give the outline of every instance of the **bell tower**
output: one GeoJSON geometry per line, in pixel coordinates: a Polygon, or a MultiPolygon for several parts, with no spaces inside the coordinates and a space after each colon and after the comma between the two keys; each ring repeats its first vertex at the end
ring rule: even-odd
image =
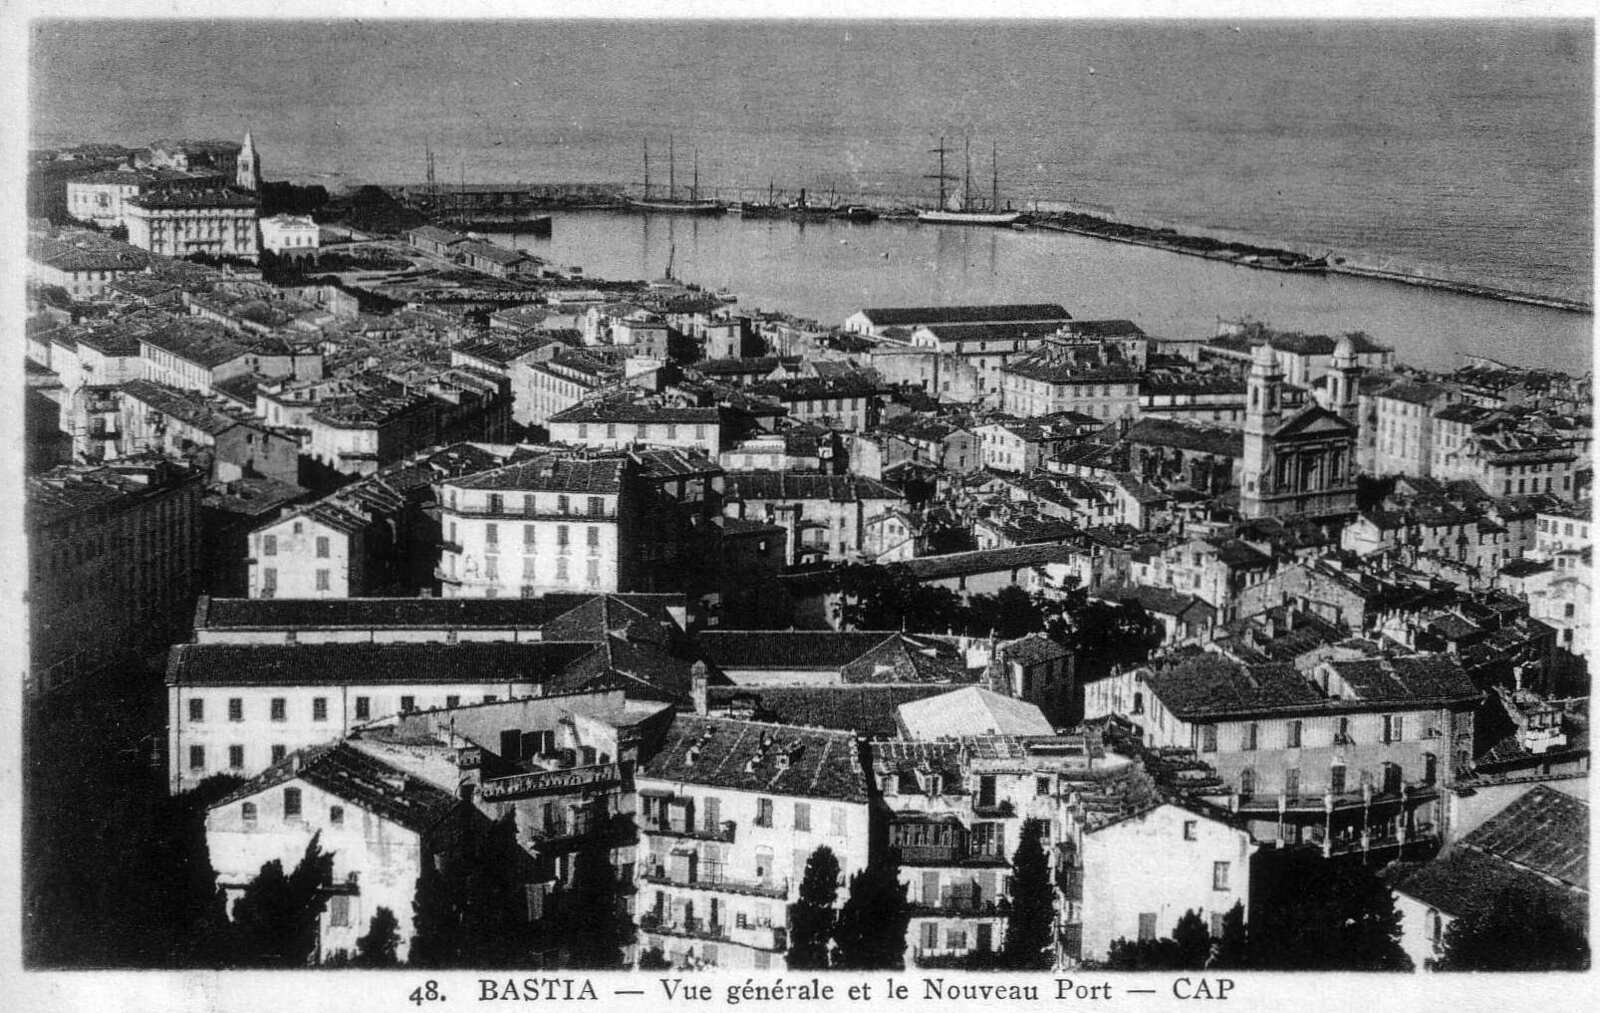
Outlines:
{"type": "Polygon", "coordinates": [[[261,178],[259,161],[251,133],[247,130],[237,161],[236,172],[236,186],[253,192],[259,189],[261,178]]]}
{"type": "Polygon", "coordinates": [[[1332,359],[1332,370],[1329,375],[1329,407],[1344,420],[1359,428],[1359,378],[1361,373],[1353,340],[1346,334],[1336,344],[1332,359]]]}
{"type": "Polygon", "coordinates": [[[1247,382],[1247,399],[1241,467],[1240,510],[1244,516],[1251,518],[1264,516],[1266,511],[1264,500],[1274,492],[1274,455],[1270,437],[1282,421],[1281,388],[1283,374],[1278,366],[1276,353],[1268,342],[1255,346],[1247,382]]]}

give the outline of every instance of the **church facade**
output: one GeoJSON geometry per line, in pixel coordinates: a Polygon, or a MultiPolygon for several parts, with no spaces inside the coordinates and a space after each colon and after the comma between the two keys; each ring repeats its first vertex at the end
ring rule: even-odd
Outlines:
{"type": "Polygon", "coordinates": [[[1270,345],[1256,347],[1248,379],[1239,511],[1250,519],[1300,517],[1323,520],[1356,513],[1356,459],[1359,369],[1353,347],[1345,337],[1336,348],[1330,382],[1329,410],[1310,402],[1285,416],[1282,393],[1284,379],[1270,345]]]}

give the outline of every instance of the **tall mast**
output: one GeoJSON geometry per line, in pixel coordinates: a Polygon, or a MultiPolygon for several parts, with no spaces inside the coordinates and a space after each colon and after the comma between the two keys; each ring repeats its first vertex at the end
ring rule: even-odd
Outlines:
{"type": "Polygon", "coordinates": [[[970,134],[964,138],[965,156],[965,165],[963,181],[963,211],[971,208],[971,171],[970,134]]]}
{"type": "Polygon", "coordinates": [[[992,156],[993,160],[992,194],[991,203],[991,212],[998,212],[1000,208],[998,200],[998,165],[997,142],[993,142],[992,156]]]}
{"type": "Polygon", "coordinates": [[[675,188],[675,150],[673,137],[669,134],[669,199],[676,199],[675,188]]]}
{"type": "Polygon", "coordinates": [[[698,150],[697,147],[694,151],[693,181],[691,193],[691,200],[699,201],[698,176],[698,150]]]}
{"type": "Polygon", "coordinates": [[[649,165],[648,137],[643,140],[644,170],[644,197],[647,201],[650,196],[649,165]]]}
{"type": "Polygon", "coordinates": [[[948,150],[945,144],[945,138],[941,135],[938,147],[930,150],[939,155],[939,171],[935,176],[925,178],[934,178],[938,181],[939,195],[937,208],[944,210],[946,196],[946,181],[954,179],[946,173],[945,156],[948,150]]]}

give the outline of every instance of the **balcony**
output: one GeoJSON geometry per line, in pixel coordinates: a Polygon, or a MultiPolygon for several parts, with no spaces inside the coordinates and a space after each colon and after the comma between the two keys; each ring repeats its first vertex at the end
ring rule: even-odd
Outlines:
{"type": "Polygon", "coordinates": [[[991,799],[986,802],[979,801],[974,803],[972,809],[975,816],[987,818],[1011,818],[1016,816],[1015,808],[1012,802],[1008,800],[995,801],[991,799]]]}
{"type": "Polygon", "coordinates": [[[721,875],[686,878],[676,878],[669,875],[662,869],[646,870],[640,877],[642,881],[653,884],[700,891],[725,893],[783,900],[789,896],[790,881],[786,878],[782,880],[745,880],[721,875]]]}
{"type": "Polygon", "coordinates": [[[1394,805],[1411,805],[1438,799],[1438,785],[1422,782],[1407,782],[1400,792],[1384,792],[1376,789],[1313,794],[1307,793],[1289,797],[1274,793],[1230,796],[1229,804],[1237,813],[1258,817],[1279,814],[1301,816],[1394,805]]]}
{"type": "Polygon", "coordinates": [[[463,583],[462,579],[452,574],[447,573],[442,567],[435,566],[432,572],[433,578],[444,583],[455,585],[459,585],[463,583]]]}
{"type": "Polygon", "coordinates": [[[669,824],[645,824],[640,827],[642,833],[684,839],[726,843],[734,843],[737,825],[734,820],[722,821],[713,827],[683,825],[675,827],[669,824]]]}
{"type": "Polygon", "coordinates": [[[464,551],[461,543],[457,541],[449,539],[441,538],[438,544],[442,552],[450,553],[459,555],[464,551]]]}
{"type": "Polygon", "coordinates": [[[1007,866],[1010,862],[1002,853],[983,851],[974,852],[960,847],[939,845],[895,845],[902,865],[925,867],[935,866],[1007,866]]]}
{"type": "Polygon", "coordinates": [[[654,912],[650,912],[640,916],[639,923],[641,930],[654,933],[716,941],[733,942],[727,924],[719,921],[711,921],[697,917],[686,917],[679,921],[671,921],[654,912]]]}
{"type": "Polygon", "coordinates": [[[913,900],[909,905],[912,917],[943,917],[956,918],[1007,917],[1011,911],[1008,899],[994,900],[977,900],[971,897],[952,895],[947,893],[935,903],[913,900]]]}

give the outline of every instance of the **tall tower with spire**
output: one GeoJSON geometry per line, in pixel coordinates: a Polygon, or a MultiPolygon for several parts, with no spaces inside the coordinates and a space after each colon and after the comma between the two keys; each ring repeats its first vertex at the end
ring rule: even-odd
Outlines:
{"type": "Polygon", "coordinates": [[[253,192],[258,190],[261,180],[260,164],[251,133],[247,130],[237,161],[236,172],[236,186],[253,192]]]}
{"type": "Polygon", "coordinates": [[[1346,421],[1359,428],[1359,382],[1361,370],[1354,344],[1349,335],[1342,335],[1336,344],[1332,359],[1332,370],[1329,375],[1329,394],[1328,407],[1346,421]]]}
{"type": "Polygon", "coordinates": [[[1247,399],[1241,467],[1240,512],[1248,518],[1261,517],[1265,511],[1263,500],[1274,492],[1274,456],[1271,436],[1282,422],[1281,389],[1283,374],[1277,363],[1276,353],[1268,342],[1263,342],[1254,349],[1247,381],[1247,399]]]}

